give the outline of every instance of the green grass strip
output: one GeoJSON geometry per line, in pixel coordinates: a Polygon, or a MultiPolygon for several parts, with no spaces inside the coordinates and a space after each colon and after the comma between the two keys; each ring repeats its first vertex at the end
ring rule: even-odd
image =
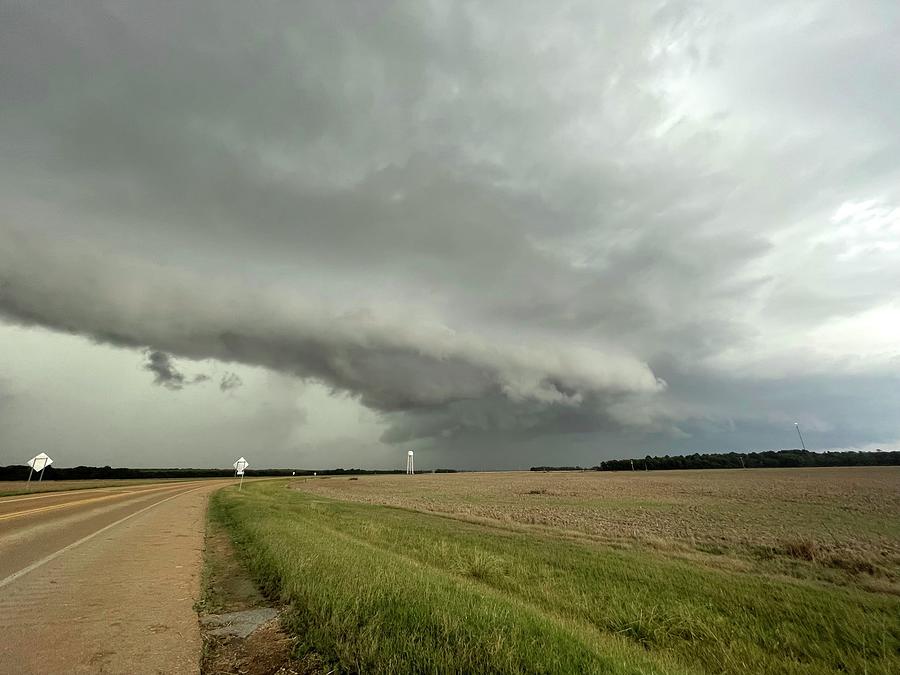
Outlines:
{"type": "Polygon", "coordinates": [[[854,589],[707,569],[647,552],[621,551],[544,536],[512,532],[399,509],[335,501],[306,495],[279,482],[225,489],[214,494],[211,507],[231,531],[237,545],[265,592],[290,604],[289,627],[303,641],[300,647],[318,652],[342,670],[362,672],[412,672],[763,673],[900,673],[900,599],[854,589]]]}

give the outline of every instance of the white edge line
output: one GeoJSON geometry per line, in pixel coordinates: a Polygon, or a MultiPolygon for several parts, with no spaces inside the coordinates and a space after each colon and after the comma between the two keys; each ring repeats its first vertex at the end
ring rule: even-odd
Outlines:
{"type": "Polygon", "coordinates": [[[110,529],[161,504],[178,497],[200,489],[207,486],[200,486],[168,497],[143,508],[116,521],[82,538],[47,556],[8,576],[0,582],[0,588],[5,587],[23,576],[33,571],[50,562],[58,557],[110,529]]]}

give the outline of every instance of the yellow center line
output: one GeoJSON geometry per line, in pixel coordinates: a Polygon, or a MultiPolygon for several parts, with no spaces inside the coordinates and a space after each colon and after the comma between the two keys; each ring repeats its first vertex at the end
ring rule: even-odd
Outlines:
{"type": "Polygon", "coordinates": [[[137,496],[157,491],[171,489],[177,489],[181,487],[197,484],[194,482],[164,486],[151,489],[145,489],[90,498],[73,500],[62,504],[58,504],[0,515],[0,521],[3,521],[15,518],[76,506],[133,495],[137,496]]]}
{"type": "Polygon", "coordinates": [[[18,495],[2,498],[0,498],[0,505],[29,500],[51,498],[71,495],[76,494],[89,494],[99,492],[108,492],[137,491],[146,488],[155,488],[161,485],[181,485],[189,482],[194,483],[198,481],[189,481],[177,480],[163,483],[158,482],[152,483],[143,483],[135,485],[110,485],[93,488],[80,489],[58,490],[48,491],[30,495],[18,495]]]}

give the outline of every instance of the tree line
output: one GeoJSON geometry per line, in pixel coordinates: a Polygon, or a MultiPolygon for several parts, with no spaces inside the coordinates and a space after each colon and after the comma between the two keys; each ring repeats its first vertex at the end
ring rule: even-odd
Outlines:
{"type": "MultiPolygon", "coordinates": [[[[596,471],[665,470],[682,469],[768,468],[789,467],[840,467],[863,466],[900,466],[900,451],[835,451],[821,453],[798,449],[741,453],[695,453],[688,455],[647,456],[640,458],[617,459],[604,461],[589,469],[596,471]]],[[[586,470],[579,466],[536,466],[531,471],[561,471],[586,470]]]]}

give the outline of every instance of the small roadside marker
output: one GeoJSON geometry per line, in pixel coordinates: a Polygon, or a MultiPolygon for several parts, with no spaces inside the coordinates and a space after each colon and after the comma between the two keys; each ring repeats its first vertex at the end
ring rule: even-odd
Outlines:
{"type": "Polygon", "coordinates": [[[239,490],[242,490],[242,485],[245,469],[249,466],[249,462],[241,456],[233,465],[236,471],[236,476],[240,476],[239,490]]]}
{"type": "Polygon", "coordinates": [[[38,471],[40,475],[39,482],[41,482],[43,477],[43,471],[45,468],[53,463],[53,459],[49,457],[46,453],[41,452],[26,463],[31,467],[27,483],[26,491],[30,491],[30,482],[34,471],[38,471]]]}

